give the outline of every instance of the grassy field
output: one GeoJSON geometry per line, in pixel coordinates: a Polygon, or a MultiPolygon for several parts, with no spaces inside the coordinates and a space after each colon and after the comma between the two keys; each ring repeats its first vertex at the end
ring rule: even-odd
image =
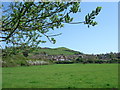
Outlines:
{"type": "Polygon", "coordinates": [[[22,67],[11,67],[3,68],[3,80],[2,84],[3,88],[117,88],[118,86],[118,65],[116,64],[55,64],[51,65],[36,66],[22,67]]]}

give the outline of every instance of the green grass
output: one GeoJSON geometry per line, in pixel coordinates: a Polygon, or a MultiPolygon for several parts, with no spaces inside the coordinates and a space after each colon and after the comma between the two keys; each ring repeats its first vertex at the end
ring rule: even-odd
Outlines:
{"type": "Polygon", "coordinates": [[[118,86],[118,65],[116,64],[55,64],[51,65],[36,66],[22,67],[11,67],[3,68],[3,79],[2,84],[3,88],[117,88],[118,86]]]}
{"type": "Polygon", "coordinates": [[[79,53],[79,52],[68,49],[69,48],[59,47],[61,48],[56,48],[52,49],[54,48],[48,49],[42,49],[44,48],[38,49],[36,52],[36,50],[30,54],[37,53],[46,52],[47,54],[52,55],[61,55],[59,54],[68,55],[73,55],[79,53]]]}

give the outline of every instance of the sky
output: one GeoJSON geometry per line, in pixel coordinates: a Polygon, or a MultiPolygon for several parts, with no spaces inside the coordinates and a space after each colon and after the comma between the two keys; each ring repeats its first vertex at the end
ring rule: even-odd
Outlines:
{"type": "Polygon", "coordinates": [[[96,18],[95,20],[98,22],[98,25],[93,27],[91,26],[89,29],[86,25],[82,24],[73,25],[69,24],[65,24],[65,28],[55,29],[54,33],[61,33],[63,34],[54,38],[57,40],[56,44],[51,44],[53,43],[47,42],[46,44],[42,44],[39,46],[44,47],[49,47],[53,48],[62,47],[70,48],[70,49],[82,52],[88,54],[96,54],[105,53],[114,52],[118,52],[118,3],[116,2],[82,2],[81,5],[81,12],[82,13],[73,15],[75,21],[82,21],[84,20],[84,16],[89,13],[93,10],[98,6],[101,6],[102,8],[101,12],[100,13],[96,18]]]}
{"type": "Polygon", "coordinates": [[[87,25],[81,24],[65,24],[64,28],[56,29],[53,31],[50,32],[54,34],[62,33],[62,35],[58,36],[55,37],[56,41],[57,41],[56,44],[54,44],[50,43],[46,38],[47,42],[47,43],[38,45],[41,47],[48,47],[52,48],[65,47],[74,50],[79,51],[86,54],[96,54],[105,53],[114,52],[118,52],[118,3],[116,2],[81,2],[81,13],[75,14],[71,16],[74,17],[74,21],[84,21],[84,17],[93,10],[95,10],[97,6],[103,7],[100,13],[95,19],[98,23],[99,24],[93,27],[88,28],[87,25]]]}

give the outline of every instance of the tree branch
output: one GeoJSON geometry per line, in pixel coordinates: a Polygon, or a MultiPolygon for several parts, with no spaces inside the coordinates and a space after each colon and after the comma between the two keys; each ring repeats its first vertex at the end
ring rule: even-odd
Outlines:
{"type": "MultiPolygon", "coordinates": [[[[84,21],[82,22],[70,22],[67,24],[77,24],[86,23],[84,21]]],[[[65,23],[67,22],[62,22],[65,23]]]]}
{"type": "MultiPolygon", "coordinates": [[[[11,36],[15,31],[18,27],[20,22],[20,18],[23,16],[21,15],[18,16],[20,17],[17,23],[15,28],[13,30],[6,38],[6,40],[11,37],[11,36]]],[[[27,9],[26,7],[24,11],[24,7],[26,6],[23,6],[23,7],[20,12],[22,12],[20,13],[24,15],[25,13],[31,5],[30,3],[27,9]]],[[[15,26],[15,25],[14,24],[14,26],[15,26]]]]}
{"type": "Polygon", "coordinates": [[[61,35],[63,33],[59,33],[59,34],[52,35],[48,35],[48,37],[52,37],[61,35]]]}

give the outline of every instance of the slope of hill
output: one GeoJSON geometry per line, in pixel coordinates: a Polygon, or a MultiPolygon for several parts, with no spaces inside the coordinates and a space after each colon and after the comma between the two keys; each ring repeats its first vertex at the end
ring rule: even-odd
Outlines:
{"type": "Polygon", "coordinates": [[[42,53],[50,55],[62,55],[60,54],[65,55],[69,55],[82,54],[81,52],[75,51],[64,47],[60,47],[58,48],[43,48],[35,50],[31,53],[32,55],[35,54],[42,54],[42,53]]]}

